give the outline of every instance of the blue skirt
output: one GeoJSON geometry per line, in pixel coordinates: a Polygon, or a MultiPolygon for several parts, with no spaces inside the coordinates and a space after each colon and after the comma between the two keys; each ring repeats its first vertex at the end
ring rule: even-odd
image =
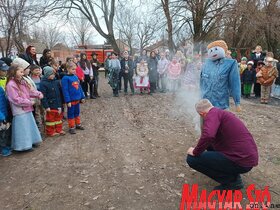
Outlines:
{"type": "Polygon", "coordinates": [[[12,126],[12,146],[13,150],[20,151],[28,150],[31,149],[33,144],[37,144],[43,141],[42,140],[42,139],[34,118],[32,112],[30,112],[19,115],[13,117],[12,126]]]}
{"type": "Polygon", "coordinates": [[[271,95],[276,98],[280,99],[280,85],[274,85],[274,87],[272,87],[272,91],[271,95]]]}

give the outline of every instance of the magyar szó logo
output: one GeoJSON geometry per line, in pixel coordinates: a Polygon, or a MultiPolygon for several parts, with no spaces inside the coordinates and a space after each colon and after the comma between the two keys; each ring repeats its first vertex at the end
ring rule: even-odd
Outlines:
{"type": "Polygon", "coordinates": [[[241,209],[250,210],[255,210],[262,209],[264,210],[274,208],[280,208],[280,204],[271,204],[271,196],[269,191],[269,187],[267,186],[263,189],[256,189],[254,184],[249,185],[246,191],[244,196],[241,190],[222,190],[224,191],[215,190],[208,192],[204,189],[199,193],[198,188],[198,184],[190,185],[184,183],[182,191],[182,197],[180,206],[180,210],[214,210],[218,209],[219,210],[224,210],[228,209],[233,210],[243,210],[241,209]],[[244,206],[243,198],[247,198],[248,202],[244,206]]]}

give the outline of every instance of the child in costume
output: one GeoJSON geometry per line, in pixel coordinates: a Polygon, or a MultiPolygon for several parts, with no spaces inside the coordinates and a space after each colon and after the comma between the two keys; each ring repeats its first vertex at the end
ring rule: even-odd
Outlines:
{"type": "Polygon", "coordinates": [[[269,100],[270,97],[271,87],[274,81],[278,76],[278,71],[277,69],[273,64],[274,59],[271,57],[267,57],[265,61],[266,65],[263,67],[261,69],[257,74],[256,76],[261,85],[261,103],[263,103],[267,104],[269,100]]]}
{"type": "Polygon", "coordinates": [[[85,96],[84,94],[78,78],[75,74],[76,66],[73,62],[67,62],[66,67],[68,74],[62,78],[61,82],[62,84],[62,90],[64,98],[64,100],[67,105],[68,109],[67,114],[69,129],[69,133],[72,134],[76,134],[76,133],[75,129],[84,130],[84,128],[81,124],[80,115],[80,103],[84,103],[85,101],[85,96]]]}
{"type": "Polygon", "coordinates": [[[244,90],[243,91],[245,97],[248,98],[250,97],[251,89],[254,82],[255,74],[255,72],[253,68],[254,63],[253,61],[249,61],[247,64],[247,68],[243,71],[241,79],[243,86],[244,90]]]}
{"type": "Polygon", "coordinates": [[[37,147],[42,140],[41,136],[32,113],[35,102],[31,99],[36,98],[42,99],[44,94],[30,87],[27,82],[23,79],[24,69],[16,65],[12,65],[9,70],[8,79],[6,88],[8,99],[10,103],[13,116],[12,127],[12,148],[17,151],[23,151],[32,149],[32,147],[37,147]]]}
{"type": "Polygon", "coordinates": [[[65,135],[65,133],[62,129],[62,120],[63,116],[62,111],[62,94],[61,85],[59,81],[60,80],[55,80],[55,74],[53,68],[49,66],[45,66],[43,70],[44,71],[44,75],[41,82],[40,87],[41,92],[44,94],[44,98],[41,101],[43,106],[46,111],[45,131],[47,136],[65,135]]]}
{"type": "Polygon", "coordinates": [[[201,95],[203,99],[207,99],[216,107],[223,109],[229,109],[229,100],[230,94],[232,95],[237,111],[241,111],[240,104],[241,91],[240,78],[237,62],[235,59],[226,58],[226,52],[228,48],[227,44],[223,40],[219,40],[211,43],[207,46],[208,50],[208,59],[206,59],[202,69],[200,81],[200,85],[201,95]]]}
{"type": "Polygon", "coordinates": [[[135,84],[135,88],[139,88],[142,95],[144,90],[148,90],[148,93],[150,93],[150,86],[148,72],[149,72],[148,65],[145,61],[143,57],[140,62],[141,63],[137,63],[136,69],[135,84]]]}

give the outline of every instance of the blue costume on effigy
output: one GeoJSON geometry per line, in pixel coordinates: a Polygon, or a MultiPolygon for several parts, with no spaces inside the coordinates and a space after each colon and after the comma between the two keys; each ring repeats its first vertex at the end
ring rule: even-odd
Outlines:
{"type": "Polygon", "coordinates": [[[237,62],[236,60],[225,57],[225,51],[227,51],[227,46],[225,42],[221,40],[210,43],[208,46],[208,58],[205,62],[202,68],[200,82],[201,97],[208,100],[216,107],[223,109],[229,109],[229,97],[232,96],[234,100],[236,107],[239,107],[240,103],[241,91],[240,79],[237,62]]]}

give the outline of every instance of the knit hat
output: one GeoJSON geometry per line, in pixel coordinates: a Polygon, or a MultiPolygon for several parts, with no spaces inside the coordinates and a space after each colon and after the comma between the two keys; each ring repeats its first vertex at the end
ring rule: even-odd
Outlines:
{"type": "Polygon", "coordinates": [[[0,70],[3,71],[8,71],[9,69],[9,67],[4,61],[0,60],[0,70]]]}
{"type": "Polygon", "coordinates": [[[54,74],[53,69],[53,68],[49,66],[45,66],[43,69],[45,79],[46,77],[47,79],[50,75],[54,74]]]}
{"type": "Polygon", "coordinates": [[[12,62],[12,59],[7,57],[2,57],[0,60],[4,61],[8,66],[10,66],[12,62]]]}
{"type": "Polygon", "coordinates": [[[207,46],[207,49],[209,49],[216,46],[223,48],[225,51],[226,53],[228,49],[228,47],[225,41],[221,40],[216,40],[218,41],[215,41],[211,43],[207,46]]]}
{"type": "Polygon", "coordinates": [[[250,61],[246,64],[248,65],[252,65],[253,67],[254,63],[253,61],[250,61]]]}
{"type": "Polygon", "coordinates": [[[247,58],[246,57],[242,57],[241,60],[242,61],[247,61],[247,58]]]}
{"type": "Polygon", "coordinates": [[[257,63],[257,65],[261,65],[259,64],[265,65],[265,63],[261,60],[260,59],[257,63]]]}
{"type": "Polygon", "coordinates": [[[21,58],[15,58],[12,63],[14,65],[16,65],[20,67],[20,68],[27,69],[30,65],[28,62],[21,58]]]}

